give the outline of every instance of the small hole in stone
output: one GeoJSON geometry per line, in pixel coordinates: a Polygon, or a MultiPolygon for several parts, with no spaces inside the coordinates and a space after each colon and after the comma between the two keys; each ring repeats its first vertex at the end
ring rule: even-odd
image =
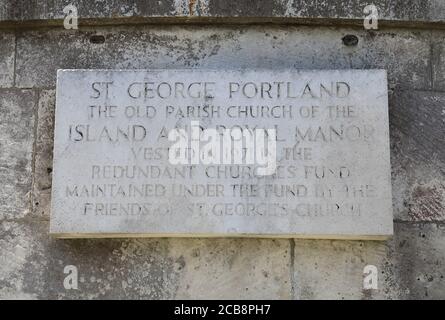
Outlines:
{"type": "Polygon", "coordinates": [[[357,36],[353,35],[345,35],[342,39],[344,45],[349,46],[356,46],[358,44],[359,40],[357,36]]]}
{"type": "Polygon", "coordinates": [[[39,204],[39,202],[35,202],[35,205],[38,206],[39,204]]]}
{"type": "Polygon", "coordinates": [[[103,44],[105,41],[105,37],[102,35],[92,35],[90,38],[90,43],[97,44],[103,44]]]}
{"type": "Polygon", "coordinates": [[[47,173],[50,174],[52,173],[52,168],[47,168],[47,173]]]}

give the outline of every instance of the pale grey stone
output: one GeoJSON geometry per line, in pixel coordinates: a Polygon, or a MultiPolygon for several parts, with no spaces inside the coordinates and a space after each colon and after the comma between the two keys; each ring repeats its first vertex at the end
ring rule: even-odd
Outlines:
{"type": "Polygon", "coordinates": [[[91,239],[61,240],[48,237],[48,221],[22,220],[18,222],[8,221],[0,222],[0,285],[0,299],[205,299],[287,299],[291,299],[290,262],[290,248],[288,240],[244,239],[91,239]],[[63,285],[66,275],[63,270],[68,265],[76,267],[78,272],[78,290],[66,290],[63,285]]]}
{"type": "Polygon", "coordinates": [[[52,173],[52,163],[54,131],[55,90],[42,90],[39,95],[38,110],[37,116],[38,120],[36,133],[35,154],[35,162],[33,190],[33,215],[41,216],[45,218],[49,219],[51,195],[52,173]]]}
{"type": "Polygon", "coordinates": [[[254,71],[190,70],[129,71],[61,70],[58,74],[51,223],[51,233],[62,237],[117,236],[232,236],[351,238],[382,238],[392,234],[392,218],[386,72],[382,70],[293,71],[260,70],[254,71]],[[260,166],[245,165],[218,166],[221,162],[208,165],[191,163],[173,166],[168,160],[168,149],[173,143],[167,139],[168,132],[176,126],[187,129],[193,120],[199,120],[203,128],[233,127],[277,129],[277,167],[273,175],[259,176],[252,171],[236,176],[229,168],[249,170],[260,166]],[[235,111],[252,105],[285,106],[280,114],[251,117],[235,111]],[[190,97],[197,92],[175,91],[176,83],[181,83],[186,87],[200,81],[209,83],[210,97],[205,96],[202,88],[200,98],[190,97]],[[198,115],[196,109],[204,104],[216,109],[215,116],[198,115]],[[97,106],[115,106],[111,117],[98,116],[97,106]],[[276,83],[270,91],[253,90],[252,83],[276,83]],[[201,188],[207,190],[204,195],[186,192],[184,188],[201,188]],[[140,109],[138,117],[129,118],[127,111],[134,110],[135,105],[140,109]],[[312,116],[304,117],[308,105],[317,112],[312,116]],[[304,147],[311,150],[304,156],[293,155],[288,151],[305,152],[304,147]],[[230,92],[229,83],[240,83],[240,89],[230,92]],[[144,108],[153,105],[149,114],[156,110],[156,115],[147,117],[144,108]],[[130,191],[147,187],[148,193],[143,195],[130,191]],[[345,117],[344,106],[352,106],[349,115],[345,117]],[[128,130],[128,138],[122,137],[118,130],[128,130]],[[188,106],[195,106],[195,113],[187,114],[188,106]],[[230,174],[217,176],[216,172],[223,169],[230,174]],[[171,84],[173,91],[167,89],[166,82],[171,84]],[[154,97],[144,99],[144,92],[154,97]],[[244,93],[244,85],[252,89],[244,93]],[[131,132],[136,133],[135,139],[131,139],[131,132]],[[121,186],[125,192],[116,192],[121,186]]]}
{"type": "Polygon", "coordinates": [[[391,284],[391,279],[394,279],[391,269],[386,265],[390,259],[388,257],[388,246],[387,242],[371,241],[305,240],[295,239],[294,268],[295,299],[309,300],[314,299],[330,299],[343,300],[372,298],[376,299],[389,298],[395,299],[399,297],[400,293],[395,282],[391,284]],[[363,282],[364,278],[364,269],[368,264],[377,267],[377,290],[364,290],[363,282]],[[389,292],[384,292],[389,288],[389,292]]]}
{"type": "Polygon", "coordinates": [[[180,269],[181,276],[177,285],[177,290],[175,294],[175,299],[291,299],[290,263],[291,253],[289,241],[276,239],[272,240],[268,239],[170,239],[170,256],[176,261],[184,261],[180,269]],[[198,272],[201,277],[195,277],[198,272]]]}
{"type": "Polygon", "coordinates": [[[386,69],[388,73],[388,81],[391,88],[396,87],[423,89],[431,89],[430,46],[430,31],[387,29],[370,32],[362,29],[321,27],[317,28],[288,26],[212,26],[204,28],[197,26],[155,26],[99,28],[91,29],[85,27],[74,32],[55,29],[48,31],[28,31],[19,35],[17,41],[17,87],[55,87],[57,69],[99,69],[148,69],[201,68],[224,69],[228,68],[313,69],[386,69]],[[342,38],[349,34],[356,35],[359,40],[357,46],[349,47],[342,44],[342,38]],[[100,44],[90,43],[90,37],[94,35],[103,35],[105,42],[100,44]]]}
{"type": "Polygon", "coordinates": [[[31,90],[5,89],[0,89],[0,180],[2,184],[2,191],[0,194],[0,219],[11,219],[24,217],[30,210],[31,189],[32,177],[32,153],[34,134],[34,118],[36,98],[35,93],[31,90]]]}
{"type": "MultiPolygon", "coordinates": [[[[1,111],[0,162],[2,168],[14,164],[0,176],[6,194],[1,197],[0,216],[5,219],[0,224],[0,299],[155,299],[216,297],[264,298],[393,299],[441,299],[445,297],[444,271],[445,163],[443,157],[443,113],[445,81],[444,37],[443,20],[445,5],[444,0],[373,1],[379,7],[379,30],[367,31],[362,29],[363,9],[369,0],[309,1],[286,0],[245,2],[221,0],[203,1],[177,0],[171,1],[108,0],[98,1],[80,0],[80,30],[64,30],[62,7],[72,0],[6,0],[0,6],[0,64],[7,83],[0,82],[0,87],[13,87],[13,35],[17,34],[17,87],[40,90],[40,105],[35,139],[26,137],[23,144],[12,138],[14,129],[29,133],[33,126],[28,114],[10,118],[11,111],[1,111]],[[183,67],[300,69],[387,68],[390,87],[390,129],[393,202],[395,223],[394,238],[388,242],[305,240],[210,239],[144,239],[62,240],[49,238],[49,211],[52,146],[54,92],[57,68],[179,68],[183,67]],[[376,264],[380,273],[378,290],[362,290],[363,265],[376,264]],[[65,290],[63,267],[69,264],[79,267],[79,290],[65,290]],[[340,39],[347,34],[357,35],[359,41],[356,46],[345,47],[340,39]],[[30,205],[27,194],[34,189],[34,217],[24,217],[30,205]],[[35,144],[35,170],[31,189],[32,159],[30,153],[33,139],[35,144]],[[104,43],[90,43],[91,35],[104,35],[104,43]],[[189,24],[189,26],[173,26],[161,23],[189,24]],[[289,255],[287,243],[296,248],[289,255]],[[35,29],[36,25],[51,27],[35,29]],[[94,28],[86,25],[104,25],[94,28]]],[[[17,90],[0,91],[0,100],[6,101],[19,94],[17,90]]],[[[19,102],[16,98],[7,109],[18,111],[19,102]]],[[[21,102],[38,99],[27,91],[21,102]]]]}
{"type": "Polygon", "coordinates": [[[15,37],[14,33],[10,32],[0,32],[0,88],[5,87],[12,87],[14,83],[14,66],[15,60],[14,62],[15,56],[15,37]]]}
{"type": "MultiPolygon", "coordinates": [[[[436,30],[432,32],[433,37],[432,38],[432,66],[433,72],[432,76],[433,80],[433,89],[440,91],[445,91],[445,33],[441,31],[436,31],[436,30]]],[[[442,5],[445,6],[445,3],[442,5]]]]}
{"type": "Polygon", "coordinates": [[[43,288],[40,286],[35,286],[33,292],[28,292],[28,285],[39,281],[43,273],[38,271],[44,270],[41,257],[42,243],[35,241],[33,234],[35,235],[38,225],[34,225],[35,229],[28,228],[17,222],[11,221],[1,221],[0,224],[0,284],[0,299],[36,299],[38,291],[43,288]],[[37,268],[30,268],[33,272],[26,267],[35,266],[37,268]]]}
{"type": "MultiPolygon", "coordinates": [[[[104,0],[100,1],[78,0],[74,3],[78,8],[79,16],[90,23],[99,24],[105,24],[111,19],[117,19],[128,23],[149,22],[173,22],[188,23],[200,21],[243,23],[267,21],[293,23],[322,23],[324,19],[333,20],[338,24],[349,22],[362,26],[364,15],[364,8],[370,4],[367,0],[308,1],[296,0],[261,0],[249,1],[227,0],[166,0],[162,1],[150,0],[143,1],[135,0],[104,0]]],[[[378,10],[380,25],[398,24],[411,26],[437,22],[441,23],[445,21],[445,9],[442,0],[410,0],[398,1],[374,0],[372,3],[378,10]]],[[[12,24],[20,22],[48,25],[60,24],[64,17],[63,8],[72,2],[65,0],[3,0],[0,6],[0,24],[12,24]]]]}
{"type": "Polygon", "coordinates": [[[423,224],[405,223],[394,223],[395,231],[394,238],[387,242],[363,241],[337,241],[295,240],[294,262],[293,266],[294,270],[295,299],[442,299],[444,292],[444,278],[445,254],[444,243],[445,231],[443,226],[430,223],[423,224]],[[365,289],[363,285],[364,269],[368,264],[377,267],[377,289],[365,289]]]}

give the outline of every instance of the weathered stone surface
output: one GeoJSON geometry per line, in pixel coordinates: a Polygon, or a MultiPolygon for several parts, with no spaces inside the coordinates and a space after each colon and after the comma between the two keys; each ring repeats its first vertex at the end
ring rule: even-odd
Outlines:
{"type": "MultiPolygon", "coordinates": [[[[17,27],[20,87],[55,89],[56,68],[223,68],[258,67],[292,69],[384,68],[388,70],[390,87],[395,89],[390,101],[391,149],[395,221],[395,240],[386,244],[379,242],[297,240],[293,253],[286,252],[288,241],[210,239],[132,240],[50,240],[48,221],[20,219],[29,205],[29,198],[13,203],[30,191],[31,143],[11,143],[12,128],[23,127],[20,132],[31,129],[33,125],[16,117],[7,124],[5,111],[0,112],[0,161],[2,186],[12,185],[1,199],[0,217],[9,219],[0,226],[0,298],[55,299],[97,298],[126,299],[130,298],[219,297],[282,297],[309,298],[444,298],[443,182],[444,178],[443,145],[438,138],[443,129],[440,123],[445,85],[443,21],[445,6],[444,0],[373,1],[379,8],[381,18],[378,32],[364,32],[362,28],[363,8],[370,1],[236,1],[148,1],[130,0],[74,1],[2,0],[0,6],[0,44],[0,74],[6,75],[0,87],[13,86],[13,33],[8,28],[17,27]],[[209,25],[184,28],[164,25],[129,27],[118,24],[138,24],[143,22],[190,23],[251,23],[280,22],[288,25],[238,26],[209,25]],[[69,3],[79,3],[80,31],[63,31],[61,6],[69,3]],[[381,273],[378,291],[362,291],[363,267],[365,263],[375,264],[381,273]],[[63,267],[71,263],[79,267],[79,290],[64,290],[63,285],[63,267]],[[356,34],[359,40],[356,47],[345,47],[340,39],[347,34],[356,34]],[[90,35],[105,35],[104,44],[91,44],[90,35]],[[52,29],[27,30],[26,25],[53,25],[52,29]],[[10,164],[17,163],[25,158],[16,171],[8,169],[10,164]],[[109,26],[101,28],[85,28],[86,23],[109,26]],[[312,24],[312,27],[294,27],[293,23],[312,24]],[[413,89],[432,90],[437,92],[406,92],[413,89]],[[29,5],[28,9],[16,13],[22,4],[29,5]],[[285,279],[293,277],[291,289],[285,279]],[[394,25],[402,25],[408,28],[398,29],[394,25]],[[346,28],[352,23],[358,28],[346,28]],[[48,7],[52,2],[57,8],[48,7]]],[[[36,217],[48,212],[46,196],[49,179],[48,169],[52,158],[50,135],[36,141],[34,195],[39,205],[34,207],[36,217]]],[[[40,93],[40,132],[50,128],[53,89],[40,93]]],[[[0,101],[11,100],[18,90],[0,90],[0,101]]],[[[26,90],[26,101],[33,101],[33,94],[26,90]]],[[[15,101],[12,110],[18,111],[15,101]]]]}
{"type": "MultiPolygon", "coordinates": [[[[309,2],[302,0],[284,0],[270,1],[264,0],[241,3],[235,0],[209,0],[208,12],[210,16],[232,17],[286,17],[307,18],[314,19],[318,18],[331,19],[344,19],[361,20],[365,17],[364,8],[370,4],[369,2],[360,0],[318,1],[309,2]]],[[[371,3],[378,9],[379,20],[384,21],[393,21],[407,20],[411,22],[418,21],[436,21],[445,18],[445,12],[438,10],[441,6],[441,2],[436,0],[430,1],[409,0],[401,2],[392,2],[384,0],[376,0],[371,3]]]]}
{"type": "Polygon", "coordinates": [[[387,257],[388,248],[386,242],[366,241],[332,241],[324,240],[316,241],[295,239],[294,272],[295,299],[339,299],[398,298],[399,294],[392,270],[388,267],[390,262],[387,257]],[[374,265],[379,269],[378,279],[379,290],[364,290],[363,286],[364,268],[368,265],[374,265]]]}
{"type": "Polygon", "coordinates": [[[23,217],[30,211],[30,197],[32,174],[32,152],[34,133],[34,116],[36,99],[33,90],[0,89],[0,181],[2,181],[2,191],[0,194],[0,219],[10,219],[23,217]]]}
{"type": "Polygon", "coordinates": [[[43,289],[38,285],[43,285],[41,277],[43,273],[45,262],[42,258],[42,243],[35,240],[33,235],[38,233],[40,230],[36,228],[34,229],[23,227],[19,223],[11,221],[1,221],[0,226],[0,299],[37,299],[36,291],[43,289]],[[28,291],[29,287],[34,287],[34,290],[28,291]]]}
{"type": "Polygon", "coordinates": [[[177,284],[177,291],[174,298],[181,299],[291,299],[290,262],[290,244],[288,240],[242,239],[170,239],[170,252],[172,259],[184,262],[181,271],[181,276],[177,284]],[[199,278],[195,275],[199,273],[199,278]]]}
{"type": "Polygon", "coordinates": [[[47,237],[48,222],[36,221],[23,222],[4,221],[0,225],[0,263],[0,299],[162,299],[182,298],[191,299],[210,298],[279,299],[291,297],[291,284],[295,289],[294,299],[438,299],[443,298],[445,253],[444,246],[445,229],[435,224],[421,224],[395,223],[395,238],[388,243],[368,241],[295,240],[295,245],[290,245],[288,240],[226,239],[207,239],[57,240],[47,237]],[[378,290],[363,290],[363,267],[369,264],[375,265],[379,270],[378,290]],[[62,272],[67,264],[78,267],[79,290],[66,290],[62,284],[66,275],[62,272]],[[290,247],[295,247],[292,254],[290,247]]]}
{"type": "Polygon", "coordinates": [[[297,69],[388,69],[388,81],[391,87],[426,89],[431,88],[429,31],[388,30],[371,33],[361,30],[341,28],[317,28],[284,26],[269,26],[205,27],[151,26],[135,28],[131,27],[110,29],[98,28],[94,30],[72,32],[61,30],[24,32],[17,36],[17,86],[22,87],[55,87],[57,69],[99,68],[110,69],[128,69],[201,68],[224,69],[229,65],[231,69],[244,68],[297,69]],[[341,39],[348,34],[356,34],[359,39],[358,45],[354,47],[345,46],[341,39]],[[105,43],[95,44],[90,42],[90,36],[98,34],[104,36],[105,43]]]}
{"type": "Polygon", "coordinates": [[[294,284],[296,289],[295,294],[295,299],[442,299],[444,292],[445,249],[443,245],[445,238],[445,230],[442,226],[434,224],[418,224],[396,223],[394,237],[389,243],[375,242],[295,240],[294,265],[294,284]],[[377,267],[378,272],[378,289],[363,289],[363,270],[366,265],[373,265],[377,267]]]}
{"type": "Polygon", "coordinates": [[[0,88],[5,87],[9,87],[13,86],[14,80],[14,73],[15,41],[15,37],[14,33],[6,32],[1,32],[0,35],[0,88]]]}
{"type": "Polygon", "coordinates": [[[443,299],[445,292],[445,249],[444,245],[445,241],[445,228],[443,224],[425,223],[401,223],[395,225],[395,236],[389,257],[393,266],[394,270],[395,279],[403,294],[399,297],[405,299],[443,299]]]}
{"type": "MultiPolygon", "coordinates": [[[[319,1],[283,0],[263,0],[247,1],[225,0],[174,0],[160,1],[150,0],[146,1],[132,0],[121,1],[111,0],[99,1],[77,0],[53,0],[49,1],[27,0],[4,0],[0,6],[0,24],[40,22],[40,24],[60,24],[64,17],[63,8],[70,3],[77,6],[80,18],[83,23],[106,23],[109,19],[122,20],[135,23],[141,21],[148,22],[177,21],[181,22],[214,21],[246,23],[258,21],[289,22],[318,22],[322,19],[361,24],[365,16],[364,9],[370,1],[362,0],[319,1]]],[[[377,7],[381,24],[394,23],[406,23],[410,25],[430,23],[443,23],[445,19],[445,6],[441,0],[415,0],[397,1],[375,0],[371,3],[377,7]]]]}
{"type": "Polygon", "coordinates": [[[2,266],[0,273],[0,299],[30,298],[51,299],[166,299],[174,297],[180,269],[183,263],[181,260],[175,261],[168,256],[168,241],[137,240],[75,241],[58,241],[51,239],[48,235],[48,222],[36,220],[28,222],[4,222],[0,227],[1,242],[0,251],[0,259],[2,266]],[[64,286],[64,280],[66,276],[63,269],[68,265],[76,266],[78,273],[78,290],[66,290],[64,286]]]}
{"type": "Polygon", "coordinates": [[[445,217],[445,150],[443,146],[445,127],[445,94],[440,92],[412,91],[396,91],[390,97],[391,163],[392,167],[394,215],[396,219],[415,221],[443,221],[445,217]]]}
{"type": "MultiPolygon", "coordinates": [[[[51,233],[60,237],[167,236],[234,236],[350,238],[380,238],[392,235],[392,217],[386,72],[381,70],[285,71],[263,70],[173,70],[133,71],[59,70],[58,75],[52,198],[51,233]],[[257,141],[253,146],[244,141],[238,149],[236,143],[220,141],[221,128],[232,128],[252,129],[239,135],[254,132],[257,140],[257,128],[276,131],[267,144],[268,159],[258,157],[261,147],[257,141]],[[215,131],[216,137],[210,135],[211,142],[219,148],[211,158],[204,159],[209,137],[193,134],[201,128],[215,131]],[[177,161],[169,151],[180,147],[185,154],[191,147],[198,158],[186,156],[177,161]],[[256,155],[251,160],[237,159],[231,153],[243,155],[243,149],[256,155]],[[185,132],[171,137],[173,128],[180,128],[185,132]],[[178,146],[179,135],[187,135],[182,145],[178,146]],[[190,139],[202,140],[196,148],[190,139]],[[230,159],[225,159],[224,148],[228,148],[230,159]]],[[[236,137],[236,132],[228,131],[229,137],[236,137]]]]}
{"type": "Polygon", "coordinates": [[[206,298],[235,299],[290,299],[290,252],[288,240],[226,239],[197,239],[71,240],[55,240],[48,236],[48,221],[6,222],[0,223],[0,299],[171,299],[175,298],[196,299],[206,298]],[[63,283],[66,276],[63,269],[68,265],[76,266],[78,271],[78,290],[65,290],[63,283]]]}
{"type": "Polygon", "coordinates": [[[37,118],[38,120],[35,141],[35,161],[33,191],[33,198],[32,202],[33,206],[33,214],[39,216],[49,219],[51,195],[53,157],[54,123],[55,99],[55,90],[43,90],[39,92],[39,97],[37,118]]]}
{"type": "Polygon", "coordinates": [[[111,0],[101,1],[79,0],[75,1],[67,0],[51,0],[47,1],[27,0],[4,0],[0,5],[0,21],[4,22],[11,21],[23,22],[37,20],[56,20],[60,23],[65,17],[64,8],[69,5],[74,5],[78,10],[78,14],[80,19],[103,18],[112,18],[116,19],[130,17],[181,17],[189,11],[189,6],[186,6],[186,1],[167,0],[163,1],[149,0],[141,2],[132,0],[128,1],[121,1],[111,0]]]}
{"type": "MultiPolygon", "coordinates": [[[[433,89],[443,91],[445,91],[445,31],[434,31],[432,39],[432,60],[433,76],[432,74],[433,80],[433,89]]],[[[445,7],[445,1],[444,4],[445,7]]]]}

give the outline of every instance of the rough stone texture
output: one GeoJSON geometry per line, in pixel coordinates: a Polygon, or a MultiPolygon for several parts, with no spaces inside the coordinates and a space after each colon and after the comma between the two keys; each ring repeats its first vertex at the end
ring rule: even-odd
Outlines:
{"type": "Polygon", "coordinates": [[[442,32],[433,32],[432,43],[432,50],[433,80],[433,88],[436,90],[445,91],[445,34],[442,32]]]}
{"type": "MultiPolygon", "coordinates": [[[[208,0],[208,10],[209,16],[228,16],[253,17],[257,16],[264,17],[268,17],[272,16],[277,17],[318,18],[355,19],[362,20],[365,15],[363,11],[365,7],[372,3],[367,1],[357,0],[351,0],[329,1],[318,0],[309,2],[302,0],[250,1],[243,4],[235,0],[208,0]]],[[[439,0],[429,1],[416,0],[398,1],[377,0],[372,2],[378,10],[380,19],[392,21],[400,20],[415,21],[436,21],[441,19],[445,13],[438,9],[443,6],[439,0]]]]}
{"type": "Polygon", "coordinates": [[[394,269],[394,279],[398,283],[394,285],[400,287],[401,294],[398,298],[409,299],[443,299],[445,287],[445,250],[444,246],[445,228],[443,224],[417,223],[419,224],[401,224],[396,227],[396,232],[389,256],[391,260],[390,264],[394,269]]]}
{"type": "Polygon", "coordinates": [[[413,224],[395,223],[395,237],[390,242],[331,241],[295,240],[294,269],[294,284],[296,289],[295,298],[300,299],[443,299],[445,280],[445,252],[444,243],[445,229],[443,225],[425,224],[413,224]],[[363,290],[363,268],[367,265],[374,265],[379,269],[378,280],[378,290],[363,290]]]}
{"type": "Polygon", "coordinates": [[[51,239],[48,235],[48,227],[46,221],[33,220],[24,222],[6,221],[0,224],[0,264],[0,299],[174,299],[201,299],[205,298],[224,299],[234,298],[241,299],[291,299],[290,262],[290,246],[288,240],[228,239],[194,239],[72,240],[61,240],[51,239]],[[79,290],[65,290],[63,286],[64,267],[68,265],[73,265],[78,268],[79,290]]]}
{"type": "MultiPolygon", "coordinates": [[[[171,21],[172,18],[183,21],[216,21],[224,21],[244,23],[254,21],[301,22],[318,22],[334,20],[340,23],[345,20],[361,24],[365,15],[363,9],[371,3],[366,0],[313,1],[293,0],[262,0],[248,1],[226,0],[170,0],[162,1],[150,0],[146,1],[134,0],[104,0],[100,1],[78,0],[4,0],[0,6],[0,25],[15,22],[39,22],[43,24],[51,24],[60,23],[64,17],[63,8],[70,3],[78,8],[79,16],[84,22],[101,23],[109,23],[110,19],[121,20],[128,22],[142,22],[171,21]]],[[[372,2],[378,9],[381,23],[392,22],[402,22],[410,24],[441,23],[445,22],[445,6],[442,0],[401,0],[395,1],[376,0],[372,2]]]]}
{"type": "Polygon", "coordinates": [[[32,90],[6,89],[0,89],[0,180],[2,184],[2,191],[0,194],[0,219],[10,219],[23,217],[29,212],[30,194],[30,190],[32,175],[32,152],[34,137],[34,130],[35,94],[32,90]]]}
{"type": "Polygon", "coordinates": [[[371,33],[355,29],[315,28],[290,26],[216,27],[205,27],[151,26],[145,27],[83,29],[75,33],[61,30],[23,32],[17,36],[16,79],[18,87],[55,87],[57,69],[99,68],[114,69],[210,68],[219,69],[229,65],[232,69],[241,68],[318,69],[387,69],[390,87],[425,89],[431,89],[430,54],[430,31],[411,31],[403,29],[388,30],[371,33]],[[341,39],[348,34],[356,34],[360,40],[356,47],[345,46],[341,39]],[[106,41],[101,44],[90,43],[91,35],[103,35],[106,41]]]}
{"type": "Polygon", "coordinates": [[[4,33],[0,33],[0,88],[5,87],[9,87],[13,86],[14,78],[15,41],[15,37],[14,33],[10,32],[6,32],[4,33]]]}
{"type": "Polygon", "coordinates": [[[170,255],[176,259],[181,259],[184,263],[175,298],[182,299],[292,299],[291,291],[290,264],[291,250],[289,240],[243,239],[201,239],[170,239],[170,255]],[[197,274],[202,275],[197,278],[197,274]]]}
{"type": "Polygon", "coordinates": [[[294,273],[295,299],[302,299],[367,299],[371,298],[378,299],[397,299],[401,293],[397,283],[394,279],[394,275],[388,257],[388,246],[387,242],[371,241],[329,241],[295,240],[294,273]],[[363,290],[363,268],[368,265],[374,265],[379,269],[378,280],[379,290],[363,290]]]}
{"type": "MultiPolygon", "coordinates": [[[[426,25],[416,23],[417,18],[426,12],[427,0],[421,7],[401,6],[407,1],[397,1],[399,12],[406,13],[408,29],[385,29],[371,33],[345,27],[292,27],[288,26],[206,27],[141,26],[137,28],[123,26],[82,30],[75,34],[58,29],[22,30],[13,31],[19,39],[17,60],[21,58],[20,87],[33,86],[40,92],[38,123],[41,141],[36,140],[34,191],[48,186],[52,154],[50,134],[44,135],[45,130],[52,130],[56,68],[103,68],[162,67],[249,66],[312,68],[387,68],[393,94],[390,99],[391,158],[393,171],[393,202],[396,222],[394,239],[388,242],[298,240],[294,241],[209,239],[149,240],[54,240],[49,238],[48,208],[39,205],[26,219],[19,218],[32,206],[26,194],[31,192],[31,178],[34,113],[21,113],[21,107],[31,110],[38,95],[29,90],[0,90],[1,112],[0,133],[0,161],[2,186],[9,191],[0,196],[0,213],[3,220],[0,227],[0,298],[145,298],[192,297],[339,298],[369,299],[378,298],[444,298],[444,193],[443,124],[444,59],[443,48],[444,31],[417,29],[426,25]],[[375,264],[379,270],[379,291],[363,291],[362,282],[364,264],[375,264]],[[63,267],[69,264],[77,265],[80,273],[79,290],[63,290],[63,267]],[[359,35],[358,47],[344,47],[340,38],[350,33],[359,35]],[[93,34],[105,34],[105,44],[90,44],[88,37],[93,34]]],[[[441,15],[445,2],[437,0],[434,15],[441,15]]],[[[332,24],[336,21],[320,18],[319,24],[332,24]]],[[[11,40],[11,31],[2,31],[1,36],[11,40]]],[[[0,62],[5,48],[3,41],[0,45],[0,62]]],[[[321,5],[313,0],[314,9],[321,5]]]]}
{"type": "Polygon", "coordinates": [[[414,91],[395,91],[390,98],[390,122],[391,144],[391,155],[393,187],[393,201],[394,215],[396,219],[415,221],[445,221],[445,149],[442,147],[445,135],[445,94],[440,92],[414,91]]]}
{"type": "Polygon", "coordinates": [[[0,232],[1,236],[0,243],[0,262],[2,267],[0,269],[0,299],[36,299],[36,294],[28,292],[27,287],[43,283],[43,279],[39,278],[43,275],[42,254],[42,244],[34,240],[34,235],[41,230],[37,228],[34,229],[26,228],[22,223],[10,221],[2,221],[0,224],[0,232]]]}
{"type": "Polygon", "coordinates": [[[49,219],[51,196],[52,174],[53,163],[52,159],[53,151],[54,125],[55,97],[55,90],[42,90],[39,94],[37,120],[37,126],[35,142],[35,162],[34,177],[39,177],[34,179],[33,188],[33,196],[32,203],[33,207],[32,214],[49,219]]]}
{"type": "Polygon", "coordinates": [[[0,260],[2,264],[0,282],[0,299],[27,298],[74,299],[112,298],[123,297],[141,299],[171,298],[175,291],[177,280],[177,269],[181,267],[182,261],[175,261],[168,257],[168,247],[166,241],[129,241],[125,240],[97,241],[92,240],[80,241],[56,241],[49,238],[46,224],[36,220],[28,223],[4,222],[1,227],[2,241],[0,252],[0,260]],[[63,286],[64,270],[65,265],[75,265],[79,272],[79,290],[66,291],[63,286]]]}

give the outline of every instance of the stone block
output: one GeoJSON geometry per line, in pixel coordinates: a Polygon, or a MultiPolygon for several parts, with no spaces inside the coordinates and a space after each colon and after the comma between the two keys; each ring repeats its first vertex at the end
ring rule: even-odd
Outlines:
{"type": "Polygon", "coordinates": [[[19,222],[7,221],[0,223],[0,299],[176,299],[287,299],[291,298],[290,263],[290,249],[288,240],[226,239],[125,239],[63,240],[51,239],[48,235],[48,222],[41,220],[23,220],[19,222]],[[63,272],[68,265],[77,269],[77,289],[67,289],[64,285],[65,278],[70,275],[63,272]]]}
{"type": "Polygon", "coordinates": [[[445,128],[445,94],[440,92],[420,91],[396,91],[390,95],[390,113],[391,159],[393,190],[393,197],[394,215],[396,219],[408,221],[443,221],[445,217],[445,148],[443,143],[445,128]]]}
{"type": "Polygon", "coordinates": [[[368,241],[331,241],[295,240],[294,263],[294,270],[295,299],[442,299],[444,292],[444,278],[445,250],[443,244],[445,240],[445,232],[443,226],[432,223],[419,224],[402,222],[395,224],[395,231],[394,238],[388,243],[368,241]],[[374,265],[378,272],[378,284],[377,289],[364,289],[363,282],[365,276],[364,269],[368,265],[374,265]]]}
{"type": "Polygon", "coordinates": [[[187,68],[236,69],[256,68],[279,69],[387,69],[390,88],[431,89],[430,46],[430,31],[413,31],[402,29],[388,29],[372,32],[348,28],[277,26],[218,26],[202,28],[198,26],[168,26],[115,27],[111,29],[99,28],[92,29],[84,28],[75,32],[54,29],[50,31],[30,31],[21,33],[17,40],[17,86],[27,88],[32,87],[51,88],[55,86],[57,69],[161,69],[187,68]],[[358,37],[357,46],[347,46],[342,43],[342,38],[349,33],[358,37]],[[103,43],[92,43],[89,39],[93,36],[103,36],[103,43]]]}
{"type": "Polygon", "coordinates": [[[6,88],[14,86],[14,80],[15,46],[15,37],[14,33],[10,32],[0,32],[0,88],[6,88]]]}
{"type": "Polygon", "coordinates": [[[35,152],[35,164],[33,190],[33,215],[49,219],[50,210],[52,178],[53,156],[54,126],[55,98],[55,90],[43,90],[39,92],[38,112],[37,117],[38,119],[36,135],[35,152]]]}
{"type": "Polygon", "coordinates": [[[4,89],[0,89],[0,159],[0,178],[3,188],[0,194],[0,219],[11,219],[23,217],[30,212],[31,191],[32,177],[32,157],[34,137],[34,127],[36,96],[33,90],[4,89]]]}
{"type": "Polygon", "coordinates": [[[59,237],[180,236],[233,236],[339,238],[383,238],[392,235],[392,224],[386,72],[382,70],[301,71],[297,72],[261,70],[174,70],[132,71],[60,70],[58,74],[51,223],[51,233],[59,237]]]}

